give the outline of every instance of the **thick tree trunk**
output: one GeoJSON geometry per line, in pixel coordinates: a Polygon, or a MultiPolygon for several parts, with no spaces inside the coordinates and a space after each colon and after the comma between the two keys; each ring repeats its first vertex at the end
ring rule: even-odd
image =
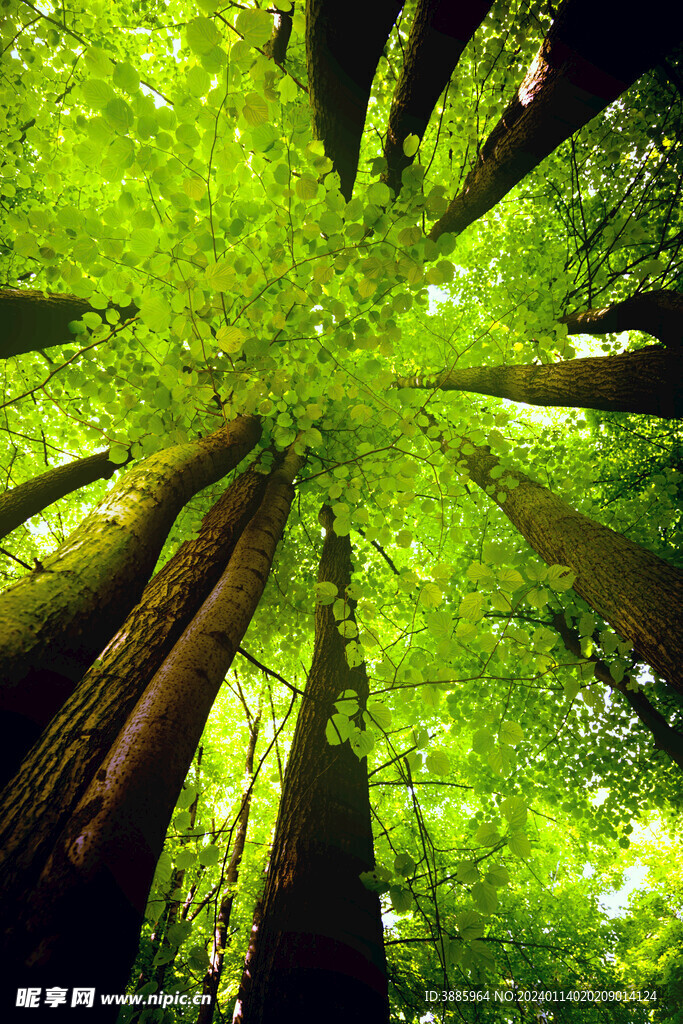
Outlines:
{"type": "Polygon", "coordinates": [[[357,170],[360,145],[371,87],[377,65],[392,28],[402,6],[403,0],[375,0],[371,7],[359,0],[306,0],[306,45],[310,102],[312,109],[314,133],[324,144],[326,153],[341,178],[341,192],[347,200],[351,198],[357,170]]]}
{"type": "Polygon", "coordinates": [[[650,334],[669,347],[680,347],[683,342],[683,294],[672,290],[663,289],[638,294],[613,305],[571,314],[561,318],[561,322],[566,324],[570,335],[584,334],[595,335],[637,330],[650,334]]]}
{"type": "MultiPolygon", "coordinates": [[[[233,1021],[248,1024],[271,1024],[282,1020],[311,1021],[319,1018],[329,1024],[346,1024],[350,1021],[388,1022],[387,984],[379,897],[364,887],[358,875],[375,867],[366,763],[355,756],[348,742],[331,747],[324,731],[341,693],[348,689],[356,690],[362,708],[369,690],[364,667],[347,668],[345,646],[330,606],[317,606],[314,655],[286,771],[259,929],[248,971],[244,974],[233,1021]]],[[[335,583],[341,598],[351,580],[351,549],[348,537],[339,538],[333,533],[331,511],[324,510],[325,537],[318,579],[335,583]]]]}
{"type": "Polygon", "coordinates": [[[13,905],[20,893],[30,891],[58,837],[147,686],[221,576],[246,525],[258,509],[268,478],[252,470],[241,475],[207,514],[195,539],[185,542],[146,587],[141,600],[94,665],[88,670],[73,694],[48,725],[0,797],[0,909],[6,900],[13,905]]]}
{"type": "MultiPolygon", "coordinates": [[[[148,686],[59,839],[31,896],[10,915],[3,949],[4,960],[12,977],[36,984],[59,978],[59,985],[93,985],[103,992],[122,992],[133,963],[147,897],[168,824],[211,707],[266,585],[277,543],[283,534],[293,495],[292,480],[302,461],[292,450],[272,475],[259,509],[242,534],[225,572],[148,686]],[[98,942],[82,943],[83,935],[97,934],[98,942]]],[[[99,1020],[115,1019],[118,1009],[101,1009],[99,1020]]]]}
{"type": "Polygon", "coordinates": [[[429,234],[433,240],[445,232],[458,234],[489,210],[548,155],[613,101],[646,71],[673,49],[681,37],[678,7],[672,0],[653,0],[645,15],[637,8],[625,8],[621,0],[603,0],[599,5],[589,0],[564,0],[544,42],[516,95],[481,149],[476,165],[469,173],[462,189],[429,234]]]}
{"type": "MultiPolygon", "coordinates": [[[[73,343],[74,337],[69,330],[69,323],[80,319],[87,312],[97,312],[103,315],[103,311],[95,309],[84,299],[74,295],[45,293],[36,290],[12,289],[0,289],[0,359],[57,345],[73,343]]],[[[133,303],[126,307],[115,307],[123,320],[136,316],[138,309],[133,303]]]]}
{"type": "Polygon", "coordinates": [[[0,495],[0,540],[32,517],[66,495],[99,479],[109,479],[121,465],[109,461],[109,448],[94,455],[76,460],[61,466],[56,467],[13,488],[0,495]]]}
{"type": "Polygon", "coordinates": [[[653,737],[655,747],[665,752],[675,764],[683,769],[683,735],[669,725],[664,717],[655,709],[642,691],[629,689],[629,680],[627,676],[618,683],[612,678],[609,667],[604,661],[594,656],[586,657],[582,654],[580,634],[566,623],[564,613],[560,612],[553,616],[553,626],[560,636],[567,650],[581,660],[593,662],[595,678],[614,690],[620,692],[635,714],[653,737]]]}
{"type": "Polygon", "coordinates": [[[518,471],[504,468],[488,447],[476,446],[465,438],[457,438],[450,445],[458,462],[466,468],[472,480],[480,486],[503,511],[537,553],[548,563],[568,566],[577,574],[572,588],[612,626],[622,638],[632,641],[638,654],[673,687],[683,694],[683,573],[634,542],[578,512],[549,490],[518,471]],[[497,477],[490,476],[493,469],[504,471],[497,477]]]}
{"type": "Polygon", "coordinates": [[[249,739],[245,761],[245,785],[232,850],[225,877],[225,889],[216,918],[210,964],[204,978],[202,995],[210,997],[210,1001],[201,1005],[197,1019],[197,1024],[211,1024],[214,1016],[222,973],[231,915],[239,873],[239,869],[244,850],[248,828],[254,775],[254,755],[259,733],[261,710],[250,724],[249,739]]]}
{"type": "Polygon", "coordinates": [[[683,413],[683,363],[679,354],[660,346],[650,346],[641,350],[612,356],[574,359],[556,363],[535,365],[483,366],[449,370],[433,376],[400,377],[396,382],[397,387],[412,387],[433,390],[474,392],[539,406],[574,407],[650,414],[665,418],[680,417],[683,413]]]}
{"type": "Polygon", "coordinates": [[[384,180],[398,194],[401,188],[401,172],[412,163],[413,157],[406,156],[403,151],[404,140],[411,134],[422,138],[438,99],[448,82],[466,45],[490,9],[491,0],[469,0],[454,5],[451,0],[419,0],[410,34],[405,59],[393,97],[384,152],[388,166],[384,180]]]}
{"type": "Polygon", "coordinates": [[[8,778],[39,734],[75,688],[75,684],[106,645],[140,597],[173,522],[183,505],[198,491],[220,479],[248,453],[260,437],[260,426],[254,418],[243,417],[205,438],[158,452],[128,472],[62,545],[42,566],[0,595],[0,616],[4,629],[0,650],[0,723],[3,739],[4,779],[8,778]]]}

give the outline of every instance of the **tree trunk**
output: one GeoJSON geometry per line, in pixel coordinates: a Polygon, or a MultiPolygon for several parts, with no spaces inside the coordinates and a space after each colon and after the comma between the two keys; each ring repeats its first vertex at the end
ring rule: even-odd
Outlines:
{"type": "MultiPolygon", "coordinates": [[[[0,320],[2,327],[0,334],[0,359],[57,345],[74,343],[75,339],[69,329],[69,323],[81,319],[86,312],[96,312],[103,315],[103,310],[95,310],[85,299],[69,294],[49,294],[37,290],[19,289],[0,289],[0,320]]],[[[124,307],[115,307],[123,320],[136,316],[138,309],[134,304],[124,307]]]]}
{"type": "Polygon", "coordinates": [[[570,335],[582,334],[597,335],[608,333],[618,333],[630,330],[637,330],[650,334],[669,347],[680,347],[683,342],[683,294],[672,290],[662,289],[638,294],[614,305],[572,314],[562,317],[561,322],[566,324],[570,335]]]}
{"type": "Polygon", "coordinates": [[[646,71],[673,49],[681,37],[677,5],[671,0],[654,0],[645,17],[635,8],[625,9],[621,0],[603,0],[598,5],[590,0],[564,0],[542,46],[519,89],[481,149],[475,166],[468,175],[461,191],[452,201],[447,211],[433,227],[428,237],[436,239],[445,232],[458,234],[489,210],[548,155],[613,101],[646,71]]]}
{"type": "Polygon", "coordinates": [[[388,166],[384,179],[397,195],[400,191],[402,171],[411,164],[413,157],[406,156],[403,151],[403,143],[408,135],[413,134],[422,139],[437,101],[447,84],[466,45],[490,9],[491,0],[469,0],[465,3],[453,4],[451,0],[419,0],[410,34],[405,59],[393,97],[384,151],[388,166]]]}
{"type": "Polygon", "coordinates": [[[264,51],[279,67],[283,64],[286,58],[288,45],[292,34],[294,4],[293,0],[290,12],[278,12],[274,14],[274,26],[272,35],[264,47],[264,51]]]}
{"type": "Polygon", "coordinates": [[[683,363],[678,353],[672,352],[661,346],[650,346],[640,350],[612,356],[573,359],[556,363],[535,365],[483,366],[449,370],[433,376],[400,377],[396,383],[398,387],[412,387],[433,390],[474,392],[538,406],[574,407],[650,414],[665,418],[680,417],[683,413],[683,363]]]}
{"type": "Polygon", "coordinates": [[[7,899],[14,905],[19,893],[30,891],[59,835],[145,689],[221,576],[245,527],[256,512],[264,492],[268,478],[250,469],[235,481],[205,517],[197,537],[184,543],[147,586],[138,605],[131,611],[125,623],[42,734],[0,797],[0,908],[7,899]]]}
{"type": "Polygon", "coordinates": [[[306,45],[310,103],[312,108],[314,134],[324,143],[326,153],[341,178],[341,192],[348,201],[351,197],[357,171],[360,146],[371,87],[377,65],[392,28],[402,6],[403,0],[375,0],[371,8],[360,0],[306,0],[306,45]]]}
{"type": "Polygon", "coordinates": [[[121,465],[109,461],[109,449],[75,461],[56,467],[13,488],[0,495],[0,540],[33,516],[68,494],[100,479],[109,479],[121,465]]]}
{"type": "Polygon", "coordinates": [[[518,471],[504,468],[488,447],[476,446],[464,438],[457,438],[456,460],[467,468],[469,475],[503,511],[537,553],[549,564],[566,565],[577,574],[572,588],[612,626],[622,638],[632,641],[638,654],[674,688],[683,694],[683,573],[634,542],[578,512],[549,490],[518,471]],[[490,475],[493,469],[504,471],[497,478],[490,475]]]}
{"type": "MultiPolygon", "coordinates": [[[[348,742],[333,747],[326,741],[326,725],[343,690],[354,689],[363,708],[369,688],[364,667],[348,668],[343,641],[330,606],[316,607],[315,647],[313,661],[296,727],[286,771],[259,929],[248,973],[244,974],[233,1021],[248,1024],[271,1024],[279,1020],[311,1021],[319,1018],[329,1024],[346,1024],[350,1021],[388,1022],[387,982],[379,897],[365,888],[358,875],[375,867],[366,764],[355,755],[348,742]]],[[[337,537],[332,531],[332,514],[327,508],[321,517],[326,531],[318,579],[335,583],[342,598],[351,577],[351,549],[348,537],[337,537]]]]}
{"type": "Polygon", "coordinates": [[[232,851],[225,878],[225,892],[222,898],[216,919],[210,964],[204,978],[202,995],[210,997],[210,1001],[201,1005],[197,1019],[197,1024],[211,1024],[214,1015],[221,978],[231,915],[239,873],[239,869],[245,846],[248,827],[254,778],[254,755],[259,732],[261,714],[260,710],[250,725],[250,731],[245,763],[245,784],[232,851]]]}
{"type": "Polygon", "coordinates": [[[148,458],[126,474],[53,555],[46,559],[43,565],[0,595],[0,616],[5,630],[0,646],[0,716],[3,740],[3,780],[10,776],[35,739],[73,691],[77,682],[120,626],[138,599],[153,569],[169,529],[181,508],[195,493],[220,479],[252,449],[260,434],[260,425],[253,417],[243,417],[203,439],[169,448],[148,458]]]}
{"type": "Polygon", "coordinates": [[[639,688],[635,690],[629,689],[629,678],[625,677],[618,683],[613,679],[608,664],[594,656],[586,657],[581,650],[581,642],[579,633],[566,624],[564,613],[560,612],[553,615],[553,626],[560,636],[567,650],[581,660],[593,662],[594,668],[594,677],[612,689],[621,693],[633,711],[653,737],[655,747],[665,752],[675,764],[683,769],[683,735],[669,725],[664,717],[652,705],[645,695],[639,688]]]}
{"type": "MultiPolygon", "coordinates": [[[[293,496],[292,480],[302,460],[291,449],[281,466],[271,475],[261,506],[240,537],[225,572],[146,689],[56,844],[32,894],[9,912],[3,953],[11,976],[38,985],[57,978],[60,985],[93,985],[103,992],[123,992],[133,962],[149,890],[168,824],[211,707],[266,585],[276,546],[284,529],[293,496]],[[83,936],[97,934],[97,942],[83,942],[83,936]]],[[[99,1020],[115,1019],[118,1008],[101,1008],[99,1020]]]]}

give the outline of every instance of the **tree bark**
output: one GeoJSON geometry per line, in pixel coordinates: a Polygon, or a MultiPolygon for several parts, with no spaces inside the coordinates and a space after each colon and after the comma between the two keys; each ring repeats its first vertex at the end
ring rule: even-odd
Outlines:
{"type": "Polygon", "coordinates": [[[0,902],[15,903],[18,895],[31,889],[61,831],[115,741],[137,701],[221,576],[246,525],[256,512],[264,493],[268,478],[250,469],[235,481],[205,517],[196,539],[185,542],[148,584],[138,605],[131,611],[125,623],[42,734],[0,797],[0,902]]]}
{"type": "Polygon", "coordinates": [[[679,692],[683,694],[683,573],[636,543],[578,512],[549,490],[518,471],[505,468],[496,479],[490,472],[504,468],[488,447],[476,446],[464,438],[457,438],[455,456],[472,478],[502,510],[536,552],[549,564],[566,565],[577,574],[572,588],[612,626],[622,638],[632,641],[639,656],[679,692]]]}
{"type": "Polygon", "coordinates": [[[56,467],[13,488],[0,495],[0,540],[29,519],[66,495],[99,479],[109,479],[121,465],[109,461],[109,449],[90,456],[56,467]]]}
{"type": "Polygon", "coordinates": [[[660,346],[650,346],[641,350],[612,356],[573,359],[551,364],[526,364],[503,366],[483,366],[448,370],[433,376],[399,377],[395,386],[433,390],[474,392],[538,406],[572,407],[651,414],[665,419],[683,416],[683,362],[678,354],[660,346]]]}
{"type": "Polygon", "coordinates": [[[138,599],[153,569],[169,529],[181,508],[195,493],[220,479],[250,451],[260,436],[260,425],[253,417],[243,417],[204,438],[158,452],[128,472],[52,556],[36,570],[0,595],[0,617],[5,628],[0,647],[0,722],[3,732],[3,781],[9,777],[42,730],[73,691],[77,682],[118,629],[138,599]]]}
{"type": "MultiPolygon", "coordinates": [[[[387,981],[379,897],[364,887],[358,875],[375,867],[366,764],[355,756],[348,742],[331,747],[324,733],[336,701],[344,690],[355,689],[362,708],[369,692],[364,666],[348,668],[345,647],[330,606],[317,605],[313,660],[286,770],[260,925],[248,971],[244,973],[233,1021],[248,1024],[271,1024],[278,1020],[310,1021],[319,1017],[329,1024],[347,1024],[352,1020],[388,1022],[387,981]]],[[[326,531],[318,579],[335,583],[341,598],[351,578],[351,549],[348,537],[337,537],[332,530],[332,514],[328,508],[321,517],[326,531]]]]}
{"type": "Polygon", "coordinates": [[[578,632],[567,625],[564,614],[560,612],[553,615],[553,626],[560,636],[567,650],[581,660],[592,662],[594,667],[594,677],[610,688],[621,693],[633,711],[653,737],[655,747],[665,752],[676,765],[683,769],[683,735],[669,725],[664,717],[655,709],[642,691],[629,689],[629,678],[625,677],[618,683],[613,679],[608,664],[594,656],[586,658],[581,649],[581,641],[578,632]]]}
{"type": "Polygon", "coordinates": [[[467,176],[463,188],[431,230],[429,237],[435,240],[446,231],[456,235],[489,210],[548,155],[613,101],[648,69],[662,59],[677,43],[681,37],[676,4],[669,0],[654,0],[645,17],[635,8],[625,9],[620,0],[604,0],[599,5],[587,0],[564,0],[542,46],[519,89],[481,149],[476,164],[467,176]]]}
{"type": "Polygon", "coordinates": [[[210,1001],[201,1005],[197,1019],[197,1024],[212,1024],[222,973],[231,915],[239,873],[239,869],[245,846],[248,827],[254,778],[254,755],[259,733],[261,715],[260,708],[257,715],[250,723],[249,738],[245,762],[245,785],[230,859],[225,878],[225,888],[216,919],[210,963],[204,978],[202,995],[210,997],[210,1001]]]}
{"type": "Polygon", "coordinates": [[[274,15],[274,24],[273,33],[264,48],[264,52],[280,67],[285,61],[293,26],[293,18],[294,4],[292,0],[292,6],[289,12],[279,12],[274,15]]]}
{"type": "MultiPolygon", "coordinates": [[[[96,312],[103,315],[103,310],[94,310],[87,300],[71,294],[53,294],[27,289],[0,289],[0,320],[2,324],[0,335],[0,359],[57,345],[73,343],[75,339],[69,330],[69,323],[81,319],[86,312],[96,312]]],[[[128,319],[138,314],[137,306],[132,303],[125,307],[116,307],[122,319],[128,319]]]]}
{"type": "Polygon", "coordinates": [[[672,347],[680,347],[683,342],[683,294],[672,290],[662,289],[649,292],[640,293],[613,305],[571,314],[561,318],[561,322],[566,324],[570,335],[582,334],[597,335],[608,333],[617,333],[630,330],[637,330],[653,335],[663,344],[672,347]]]}
{"type": "Polygon", "coordinates": [[[323,141],[325,150],[341,180],[341,192],[348,201],[351,197],[357,171],[360,146],[371,87],[377,65],[392,28],[402,6],[403,0],[375,0],[371,8],[360,0],[306,0],[306,44],[309,90],[314,132],[317,138],[323,141]]]}
{"type": "Polygon", "coordinates": [[[446,87],[464,48],[490,9],[491,0],[473,0],[460,4],[454,4],[449,0],[419,0],[408,42],[406,57],[393,96],[384,151],[388,166],[384,179],[397,195],[400,191],[402,171],[412,163],[413,157],[407,157],[403,151],[403,142],[410,133],[422,138],[439,97],[446,87]]]}
{"type": "MultiPolygon", "coordinates": [[[[271,476],[261,506],[240,537],[226,570],[147,688],[60,837],[31,896],[17,907],[4,940],[4,957],[13,978],[29,978],[31,985],[59,978],[59,985],[93,985],[105,992],[122,992],[133,963],[147,897],[168,824],[211,707],[266,585],[276,546],[285,527],[293,495],[292,480],[302,461],[291,449],[281,466],[271,476]],[[82,936],[98,933],[98,942],[83,943],[82,936]]],[[[119,1008],[102,1008],[99,1020],[115,1019],[119,1008]]]]}

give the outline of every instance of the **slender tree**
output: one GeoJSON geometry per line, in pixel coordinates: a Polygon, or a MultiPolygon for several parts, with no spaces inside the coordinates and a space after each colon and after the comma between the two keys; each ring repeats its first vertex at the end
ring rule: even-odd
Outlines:
{"type": "Polygon", "coordinates": [[[254,756],[261,723],[261,707],[249,722],[249,737],[245,761],[245,783],[230,855],[224,882],[225,887],[215,919],[210,962],[203,980],[202,995],[210,997],[208,1002],[201,1004],[196,1024],[211,1024],[216,1008],[226,949],[228,942],[228,932],[235,896],[235,888],[238,882],[240,865],[244,852],[248,829],[254,779],[254,756]]]}
{"type": "MultiPolygon", "coordinates": [[[[329,745],[325,730],[339,696],[353,690],[362,709],[369,693],[365,666],[348,667],[344,641],[330,605],[318,605],[316,609],[315,650],[285,774],[274,842],[253,956],[243,977],[233,1021],[256,1024],[281,1018],[311,1020],[323,1005],[330,1024],[341,1024],[361,1014],[364,1021],[388,1021],[385,957],[378,895],[364,887],[359,874],[373,870],[374,858],[366,763],[347,743],[329,745]]],[[[324,506],[320,516],[326,532],[317,581],[335,584],[339,597],[348,604],[347,622],[353,622],[353,602],[346,593],[351,580],[351,546],[348,537],[335,536],[332,510],[324,506]]]]}
{"type": "Polygon", "coordinates": [[[548,489],[517,470],[501,463],[488,446],[477,445],[459,436],[446,444],[455,460],[501,509],[537,553],[549,564],[567,566],[576,574],[572,588],[610,624],[621,637],[632,641],[638,654],[676,690],[683,693],[683,572],[626,537],[578,512],[548,489]]]}
{"type": "Polygon", "coordinates": [[[140,597],[174,519],[187,500],[204,487],[220,479],[250,451],[261,433],[257,420],[246,416],[202,439],[160,451],[127,473],[54,554],[36,570],[0,595],[0,613],[5,627],[0,647],[0,708],[3,720],[4,779],[8,777],[28,748],[73,690],[80,677],[111,638],[140,597]]]}
{"type": "Polygon", "coordinates": [[[560,636],[567,651],[583,661],[592,664],[595,678],[613,690],[620,693],[643,725],[651,734],[656,748],[662,750],[678,767],[683,768],[683,734],[670,726],[663,715],[655,709],[640,688],[637,682],[633,686],[630,677],[625,677],[618,682],[614,679],[606,662],[595,655],[586,656],[582,650],[581,638],[577,630],[568,625],[564,612],[558,612],[553,615],[553,627],[560,636]]]}
{"type": "Polygon", "coordinates": [[[268,477],[250,469],[232,484],[205,517],[196,538],[185,542],[148,584],[138,604],[61,709],[56,714],[1,795],[0,869],[0,898],[15,905],[19,891],[29,891],[63,827],[112,746],[137,701],[221,576],[243,531],[256,512],[263,497],[268,477]]]}
{"type": "Polygon", "coordinates": [[[650,414],[665,418],[680,417],[683,413],[682,363],[679,354],[660,346],[649,346],[644,349],[612,356],[573,359],[555,363],[453,368],[432,376],[399,377],[396,383],[400,387],[415,387],[435,391],[465,391],[494,396],[538,406],[574,407],[650,414]]]}
{"type": "MultiPolygon", "coordinates": [[[[64,984],[79,984],[85,978],[106,992],[122,990],[134,960],[145,904],[168,824],[211,707],[265,587],[276,547],[285,527],[293,495],[292,481],[302,461],[292,449],[270,480],[259,509],[241,535],[226,570],[148,686],[61,835],[29,899],[9,919],[3,948],[16,978],[62,978],[64,984]],[[108,924],[101,942],[80,948],[81,956],[75,961],[73,951],[85,931],[104,915],[108,924]]],[[[101,1010],[101,1020],[113,1019],[119,1010],[115,1006],[101,1010]]]]}
{"type": "Polygon", "coordinates": [[[91,455],[54,468],[15,487],[8,490],[0,496],[0,539],[62,497],[99,479],[109,479],[122,465],[109,460],[110,449],[91,455]]]}
{"type": "Polygon", "coordinates": [[[618,0],[607,0],[598,6],[587,0],[563,0],[547,35],[523,82],[479,152],[477,162],[447,210],[431,229],[430,237],[435,240],[445,232],[458,234],[489,210],[547,156],[615,99],[647,70],[663,58],[680,40],[680,28],[676,30],[675,5],[669,0],[656,0],[646,19],[626,17],[618,0]],[[670,27],[671,32],[663,31],[664,24],[670,27]]]}

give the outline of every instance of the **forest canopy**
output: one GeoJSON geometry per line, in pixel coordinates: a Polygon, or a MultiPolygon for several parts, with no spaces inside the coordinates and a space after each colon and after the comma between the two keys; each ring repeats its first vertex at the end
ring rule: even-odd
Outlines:
{"type": "Polygon", "coordinates": [[[615,1],[295,0],[226,2],[3,0],[0,209],[0,724],[3,730],[0,871],[6,1020],[95,1008],[92,1020],[129,1022],[426,1021],[683,1022],[683,862],[680,851],[683,750],[683,560],[680,545],[683,480],[683,64],[676,4],[655,0],[638,19],[615,1]]]}

